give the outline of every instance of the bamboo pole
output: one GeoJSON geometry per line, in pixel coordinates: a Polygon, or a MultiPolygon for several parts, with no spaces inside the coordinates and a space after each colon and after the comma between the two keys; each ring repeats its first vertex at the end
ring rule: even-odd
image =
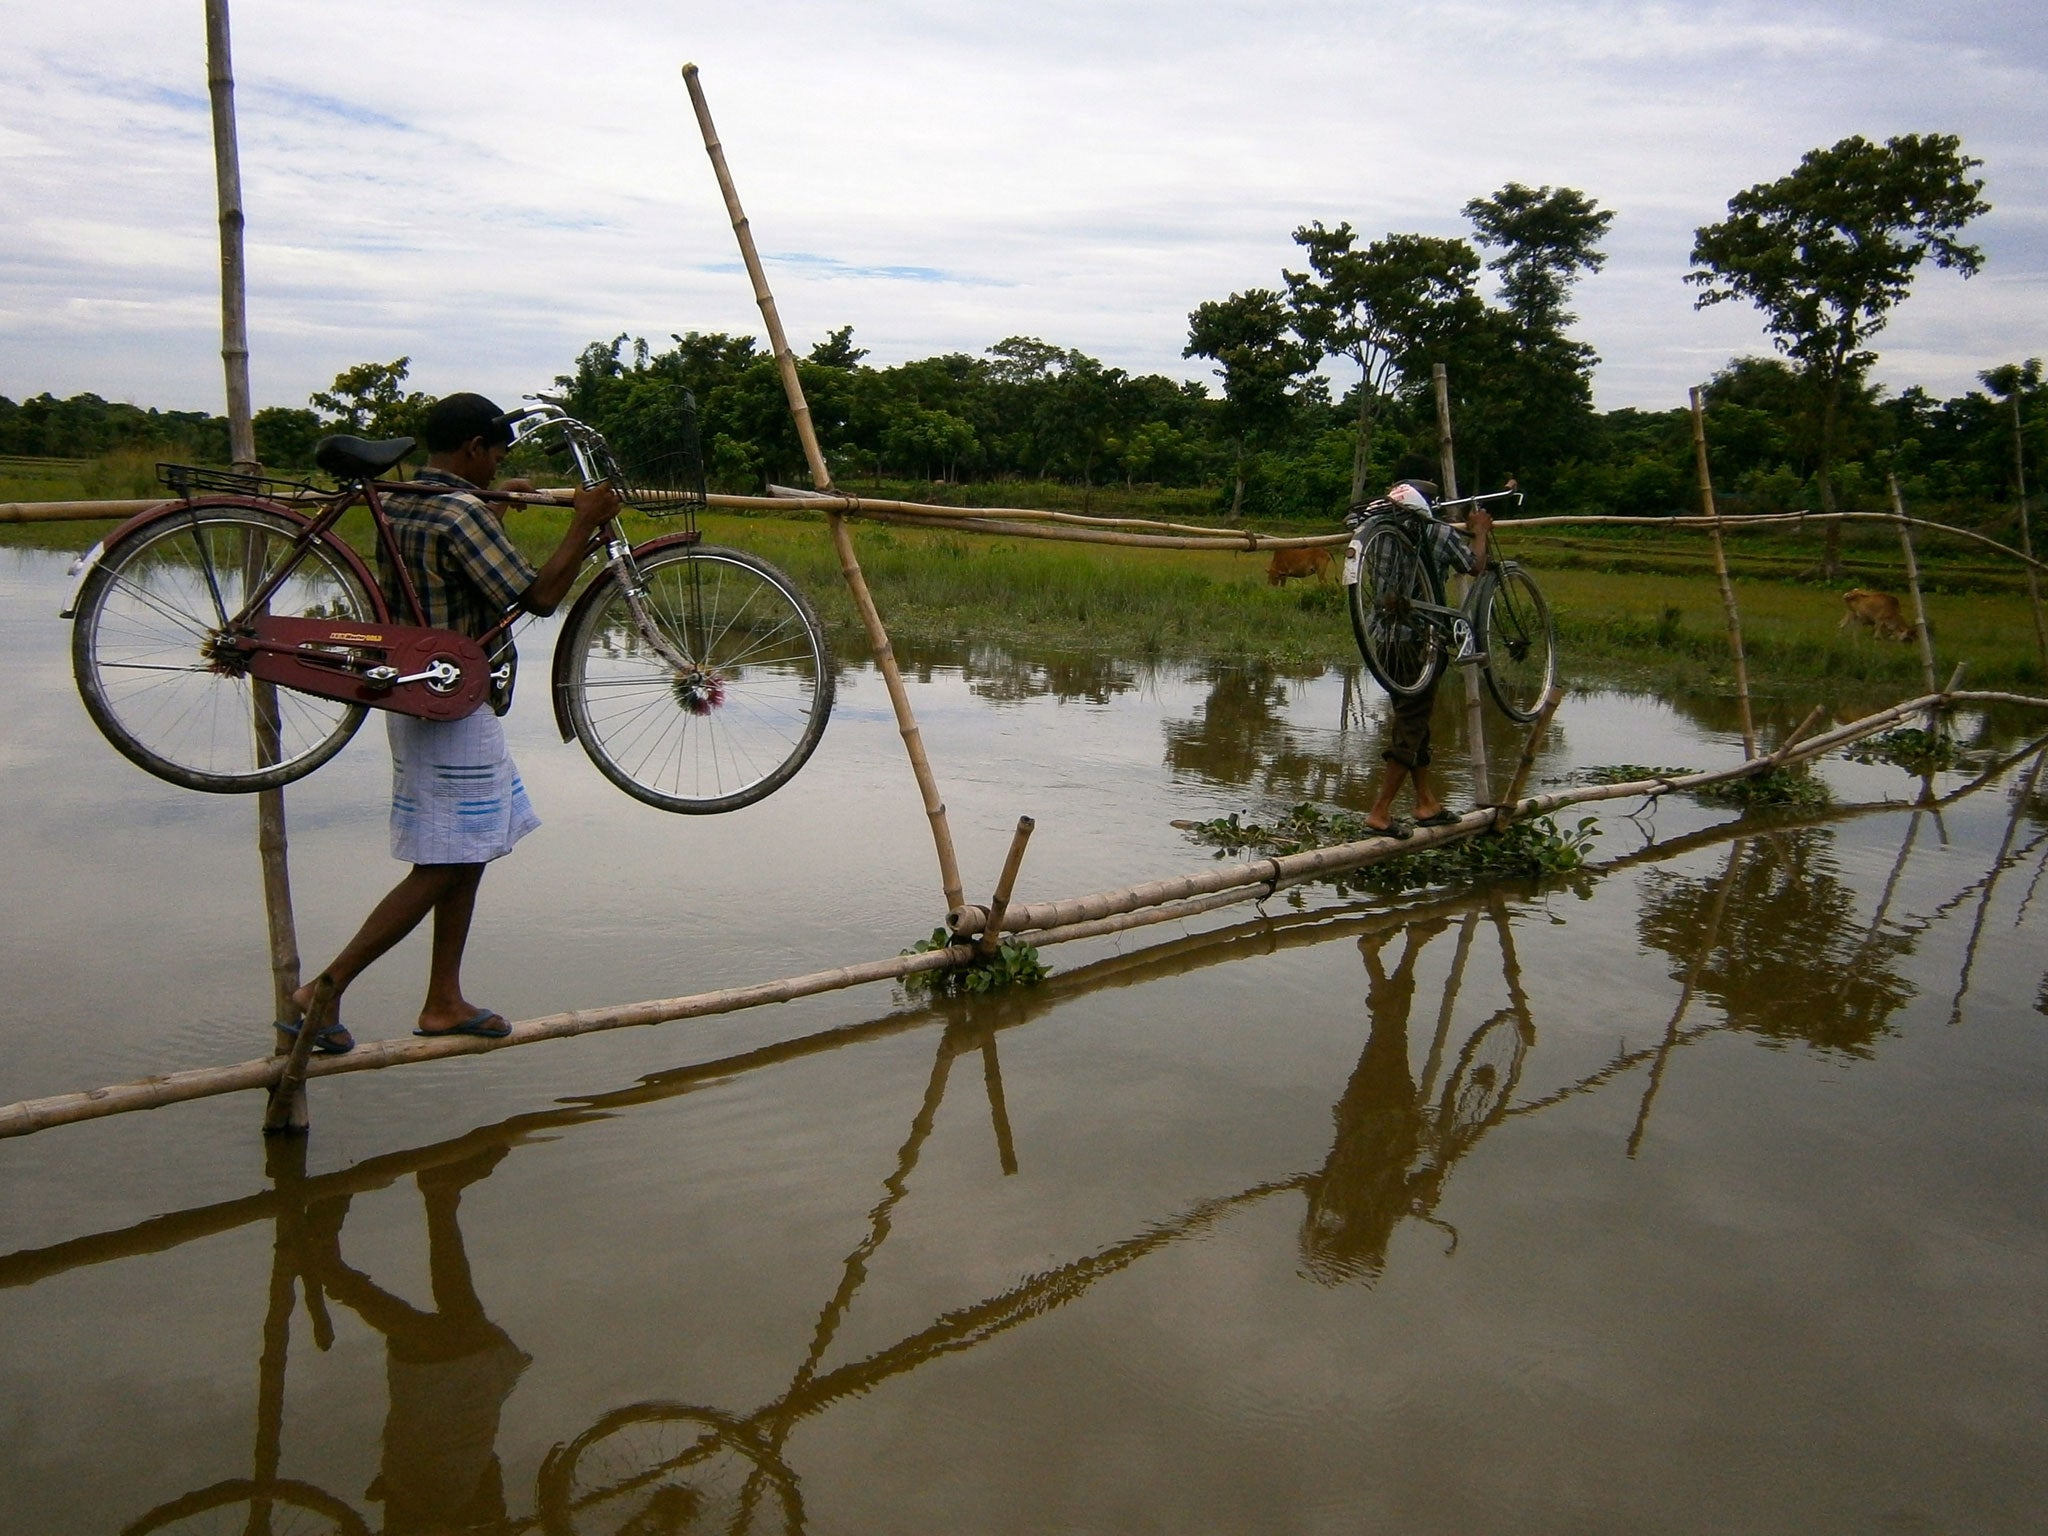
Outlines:
{"type": "MultiPolygon", "coordinates": [[[[1484,801],[1490,793],[1490,776],[1484,734],[1484,721],[1480,681],[1476,666],[1460,667],[1464,680],[1466,724],[1474,786],[1474,799],[1484,801]]],[[[1441,481],[1444,499],[1456,500],[1459,495],[1446,365],[1437,362],[1431,366],[1436,410],[1441,481]]],[[[1451,599],[1454,606],[1463,606],[1474,579],[1460,572],[1453,578],[1451,599]]]]}
{"type": "Polygon", "coordinates": [[[1887,473],[1887,484],[1899,537],[1912,607],[1915,637],[1919,650],[1925,687],[1930,694],[1936,690],[1934,659],[1921,589],[1918,564],[1908,525],[1902,496],[1895,473],[1887,473]]]}
{"type": "MultiPolygon", "coordinates": [[[[1560,685],[1552,684],[1541,702],[1537,715],[1529,726],[1521,755],[1506,794],[1502,798],[1502,805],[1512,807],[1519,798],[1533,765],[1538,750],[1565,692],[1560,685]]],[[[1496,823],[1504,827],[1507,822],[1496,823]]]]}
{"type": "Polygon", "coordinates": [[[1701,391],[1695,386],[1690,392],[1693,440],[1704,515],[1710,522],[1715,569],[1723,603],[1736,686],[1745,756],[1754,759],[1757,750],[1739,613],[1729,572],[1709,468],[1701,391]]]}
{"type": "Polygon", "coordinates": [[[303,1131],[310,1125],[303,1089],[305,1071],[319,1033],[333,1022],[335,1007],[335,985],[324,973],[314,984],[312,999],[288,1048],[276,1053],[285,1059],[276,1080],[271,1087],[262,1129],[267,1136],[303,1131]]]}
{"type": "Polygon", "coordinates": [[[223,334],[222,357],[226,375],[231,460],[236,468],[254,471],[258,466],[253,435],[245,298],[244,219],[234,106],[228,0],[205,0],[208,70],[218,200],[223,334]]]}
{"type": "Polygon", "coordinates": [[[1035,825],[1035,819],[1029,816],[1020,816],[989,907],[989,920],[977,946],[977,953],[985,958],[993,956],[1000,946],[1000,925],[1002,916],[1007,909],[1025,850],[1035,825]]]}
{"type": "Polygon", "coordinates": [[[2022,551],[2029,561],[2026,570],[2030,605],[2044,676],[2048,676],[2048,624],[2044,619],[2038,576],[2032,561],[2033,555],[2023,442],[2023,418],[2021,408],[2021,392],[2016,386],[2011,398],[2013,414],[2015,479],[2019,531],[2022,551]]]}
{"type": "MultiPolygon", "coordinates": [[[[246,298],[245,228],[235,112],[228,0],[205,0],[207,51],[219,223],[223,359],[231,460],[235,468],[253,473],[260,469],[253,432],[246,298]]],[[[299,955],[288,875],[288,837],[283,789],[267,789],[257,795],[257,833],[272,970],[274,1018],[288,1017],[291,993],[298,987],[299,955]]],[[[253,723],[259,764],[278,762],[280,722],[274,684],[258,682],[252,687],[253,723]]],[[[306,1105],[295,1079],[283,1109],[274,1104],[265,1131],[306,1126],[306,1105]]]]}
{"type": "MultiPolygon", "coordinates": [[[[949,910],[964,904],[964,892],[945,808],[924,750],[920,732],[888,636],[868,588],[842,514],[832,510],[827,519],[843,575],[863,620],[877,668],[881,671],[931,828],[944,896],[949,910]]],[[[828,493],[833,487],[830,471],[817,440],[792,353],[719,141],[694,64],[685,64],[682,74],[764,321],[796,429],[815,485],[828,493]]]]}

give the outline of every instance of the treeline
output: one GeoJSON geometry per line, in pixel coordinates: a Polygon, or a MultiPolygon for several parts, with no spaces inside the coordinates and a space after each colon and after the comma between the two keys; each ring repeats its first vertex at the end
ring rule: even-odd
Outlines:
{"type": "MultiPolygon", "coordinates": [[[[1445,370],[1462,489],[1521,484],[1543,509],[1666,515],[1697,506],[1688,411],[1594,410],[1590,396],[1595,350],[1574,334],[1573,289],[1601,267],[1610,214],[1576,189],[1510,185],[1462,207],[1472,238],[1393,233],[1364,241],[1348,223],[1295,230],[1303,269],[1196,307],[1183,354],[1211,362],[1219,387],[1127,371],[1035,337],[1009,337],[985,349],[875,368],[844,326],[797,362],[814,424],[840,484],[1058,482],[1082,505],[1102,486],[1208,491],[1229,516],[1325,521],[1402,474],[1438,474],[1435,369],[1445,370]]],[[[1954,137],[1904,135],[1877,145],[1856,137],[1808,154],[1790,176],[1737,193],[1725,221],[1699,229],[1690,273],[1701,306],[1740,299],[1757,307],[1780,355],[1734,359],[1705,385],[1716,490],[1728,510],[1883,507],[1891,474],[1917,509],[1982,524],[2010,513],[2022,467],[2048,446],[2048,396],[2038,359],[1986,370],[1977,389],[1944,401],[1914,387],[1892,397],[1870,382],[1871,346],[1924,259],[1972,275],[1983,257],[1956,234],[1988,206],[1954,137]]],[[[685,331],[661,347],[623,335],[589,344],[554,383],[571,412],[603,429],[629,468],[677,453],[685,396],[695,399],[705,461],[715,487],[740,491],[807,480],[776,364],[751,337],[685,331]]],[[[86,456],[142,443],[217,461],[227,450],[221,419],[44,395],[18,404],[0,397],[0,453],[86,456]]],[[[413,433],[426,399],[405,389],[409,359],[350,367],[304,408],[271,408],[256,414],[258,453],[275,469],[305,469],[318,436],[336,430],[379,436],[413,433]]]]}

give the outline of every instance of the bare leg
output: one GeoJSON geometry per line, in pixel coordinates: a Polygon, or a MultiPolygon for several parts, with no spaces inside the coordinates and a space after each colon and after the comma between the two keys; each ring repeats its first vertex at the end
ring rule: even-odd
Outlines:
{"type": "Polygon", "coordinates": [[[1392,826],[1392,807],[1400,788],[1411,772],[1405,765],[1390,759],[1384,763],[1377,796],[1366,817],[1368,827],[1383,829],[1392,826]]]}
{"type": "MultiPolygon", "coordinates": [[[[357,933],[322,973],[333,981],[337,1000],[356,976],[412,932],[430,911],[436,914],[435,943],[427,1004],[421,1015],[421,1027],[444,1027],[468,1017],[474,1010],[462,1005],[458,969],[483,865],[416,865],[373,909],[357,933]],[[452,909],[448,918],[442,915],[444,904],[452,909]]],[[[293,1002],[302,1010],[311,1002],[311,980],[293,994],[293,1002]]]]}

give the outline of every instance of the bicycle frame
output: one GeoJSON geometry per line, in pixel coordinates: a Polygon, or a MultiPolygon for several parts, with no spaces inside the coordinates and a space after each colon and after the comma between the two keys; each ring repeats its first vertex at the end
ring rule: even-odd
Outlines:
{"type": "MultiPolygon", "coordinates": [[[[1391,502],[1375,504],[1387,508],[1361,520],[1346,548],[1343,586],[1356,587],[1363,547],[1373,529],[1390,524],[1409,532],[1437,591],[1446,587],[1431,531],[1434,518],[1391,502]]],[[[1456,607],[1410,599],[1407,607],[1427,622],[1445,632],[1455,647],[1449,661],[1453,665],[1472,663],[1483,659],[1475,643],[1475,613],[1471,606],[1478,589],[1476,583],[1464,603],[1456,607]]],[[[1437,502],[1437,510],[1452,507],[1477,507],[1488,502],[1510,500],[1519,507],[1524,497],[1520,490],[1509,490],[1437,502]]],[[[1489,562],[1499,558],[1496,552],[1489,551],[1489,562]]]]}

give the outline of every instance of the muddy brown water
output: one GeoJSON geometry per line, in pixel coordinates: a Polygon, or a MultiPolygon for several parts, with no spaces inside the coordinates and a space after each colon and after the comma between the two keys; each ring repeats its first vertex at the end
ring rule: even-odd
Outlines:
{"type": "MultiPolygon", "coordinates": [[[[1899,768],[1830,761],[1833,817],[1751,818],[1689,800],[1601,806],[1594,875],[1544,888],[1344,898],[1326,889],[1046,953],[1056,975],[1034,991],[935,1005],[875,986],[755,1012],[314,1083],[310,1139],[266,1148],[247,1094],[0,1141],[0,1531],[390,1531],[2029,1531],[2046,1507],[2048,1019],[2042,1017],[2048,790],[2026,757],[1935,813],[1899,768]]],[[[0,553],[1,861],[0,1103],[266,1053],[269,984],[251,801],[177,791],[132,769],[92,732],[69,682],[62,559],[0,553]]],[[[852,662],[818,757],[765,804],[721,818],[672,818],[623,798],[553,734],[532,682],[508,723],[545,826],[485,880],[468,990],[512,1017],[692,992],[892,954],[930,931],[941,906],[925,824],[877,675],[852,662]]],[[[1019,813],[1038,817],[1018,899],[1075,895],[1206,864],[1172,820],[1365,800],[1382,700],[1350,675],[1022,656],[990,649],[908,656],[913,694],[974,893],[986,893],[1019,813]]],[[[324,960],[387,884],[382,732],[287,792],[297,926],[309,961],[324,960]]],[[[1536,779],[1609,763],[1710,766],[1740,751],[1727,706],[1585,692],[1569,700],[1536,779]]],[[[412,941],[351,990],[347,1019],[367,1039],[408,1028],[426,960],[412,941]]],[[[1941,795],[2024,743],[2028,720],[1965,716],[1965,765],[1932,781],[1941,795]]]]}

